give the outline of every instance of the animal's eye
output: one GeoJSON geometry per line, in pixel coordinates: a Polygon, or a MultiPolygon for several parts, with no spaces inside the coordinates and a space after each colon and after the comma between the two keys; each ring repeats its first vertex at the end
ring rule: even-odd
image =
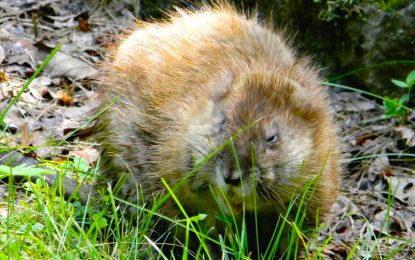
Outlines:
{"type": "Polygon", "coordinates": [[[225,118],[221,118],[223,119],[220,119],[218,126],[220,128],[223,130],[226,126],[227,123],[225,118]]]}
{"type": "Polygon", "coordinates": [[[225,119],[221,119],[219,123],[220,126],[225,126],[226,122],[226,120],[225,119]]]}
{"type": "Polygon", "coordinates": [[[267,138],[266,142],[269,144],[271,144],[271,145],[276,143],[278,139],[277,135],[275,134],[273,135],[272,135],[268,137],[267,138]]]}
{"type": "Polygon", "coordinates": [[[223,118],[219,120],[219,123],[218,121],[216,125],[216,129],[215,133],[218,134],[222,134],[224,131],[226,127],[226,120],[223,118]]]}

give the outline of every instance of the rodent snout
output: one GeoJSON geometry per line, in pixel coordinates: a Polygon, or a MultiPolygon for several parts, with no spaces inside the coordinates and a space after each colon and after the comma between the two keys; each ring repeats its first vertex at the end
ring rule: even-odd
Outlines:
{"type": "Polygon", "coordinates": [[[237,186],[241,184],[241,175],[239,171],[237,170],[233,170],[235,171],[231,171],[229,174],[225,174],[224,179],[225,183],[231,185],[237,186]]]}

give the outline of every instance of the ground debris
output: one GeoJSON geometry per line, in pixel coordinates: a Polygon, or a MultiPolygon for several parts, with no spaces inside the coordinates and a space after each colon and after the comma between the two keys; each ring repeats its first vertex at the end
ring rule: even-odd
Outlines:
{"type": "MultiPolygon", "coordinates": [[[[415,244],[414,239],[415,229],[414,192],[415,176],[413,157],[412,141],[415,122],[409,118],[405,125],[401,125],[393,119],[385,119],[383,115],[384,109],[374,101],[354,92],[335,91],[332,96],[335,101],[333,106],[336,111],[336,116],[340,123],[345,156],[346,154],[344,176],[341,186],[343,190],[333,210],[335,216],[329,223],[326,229],[321,232],[319,240],[324,241],[330,234],[333,238],[327,247],[328,251],[334,248],[351,248],[358,243],[355,257],[360,258],[376,258],[388,256],[394,250],[401,247],[391,258],[396,259],[407,259],[415,254],[415,244]],[[365,103],[370,102],[374,105],[369,105],[365,103]]],[[[330,253],[328,259],[337,259],[330,253]]]]}

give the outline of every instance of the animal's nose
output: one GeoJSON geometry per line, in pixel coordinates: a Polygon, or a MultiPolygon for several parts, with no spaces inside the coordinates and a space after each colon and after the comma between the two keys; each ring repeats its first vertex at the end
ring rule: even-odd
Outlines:
{"type": "Polygon", "coordinates": [[[224,180],[226,184],[238,186],[241,182],[241,176],[239,172],[238,171],[234,171],[232,172],[226,176],[225,176],[224,180]]]}

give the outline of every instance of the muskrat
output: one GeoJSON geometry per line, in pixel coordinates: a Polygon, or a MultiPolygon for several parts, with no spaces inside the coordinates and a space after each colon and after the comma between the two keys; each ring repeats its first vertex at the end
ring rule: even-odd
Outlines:
{"type": "MultiPolygon", "coordinates": [[[[174,193],[190,216],[200,213],[207,213],[206,226],[214,228],[217,234],[223,233],[223,227],[217,217],[221,212],[241,218],[243,212],[250,214],[256,209],[260,232],[273,232],[273,226],[260,218],[275,219],[286,210],[290,202],[297,194],[301,196],[302,188],[309,179],[320,176],[307,210],[307,221],[312,223],[318,213],[319,222],[328,217],[338,191],[339,157],[339,146],[326,91],[321,85],[317,69],[311,65],[307,58],[299,57],[281,33],[260,22],[254,15],[248,16],[240,13],[227,3],[213,6],[204,6],[197,10],[179,10],[162,22],[140,23],[115,49],[101,76],[101,89],[109,99],[120,98],[97,122],[101,147],[101,169],[103,176],[115,183],[123,176],[124,180],[118,195],[129,202],[142,204],[142,190],[145,203],[152,204],[156,195],[169,193],[161,180],[165,180],[171,188],[184,181],[174,193]]],[[[172,199],[159,208],[162,213],[172,217],[182,214],[172,199]]]]}

